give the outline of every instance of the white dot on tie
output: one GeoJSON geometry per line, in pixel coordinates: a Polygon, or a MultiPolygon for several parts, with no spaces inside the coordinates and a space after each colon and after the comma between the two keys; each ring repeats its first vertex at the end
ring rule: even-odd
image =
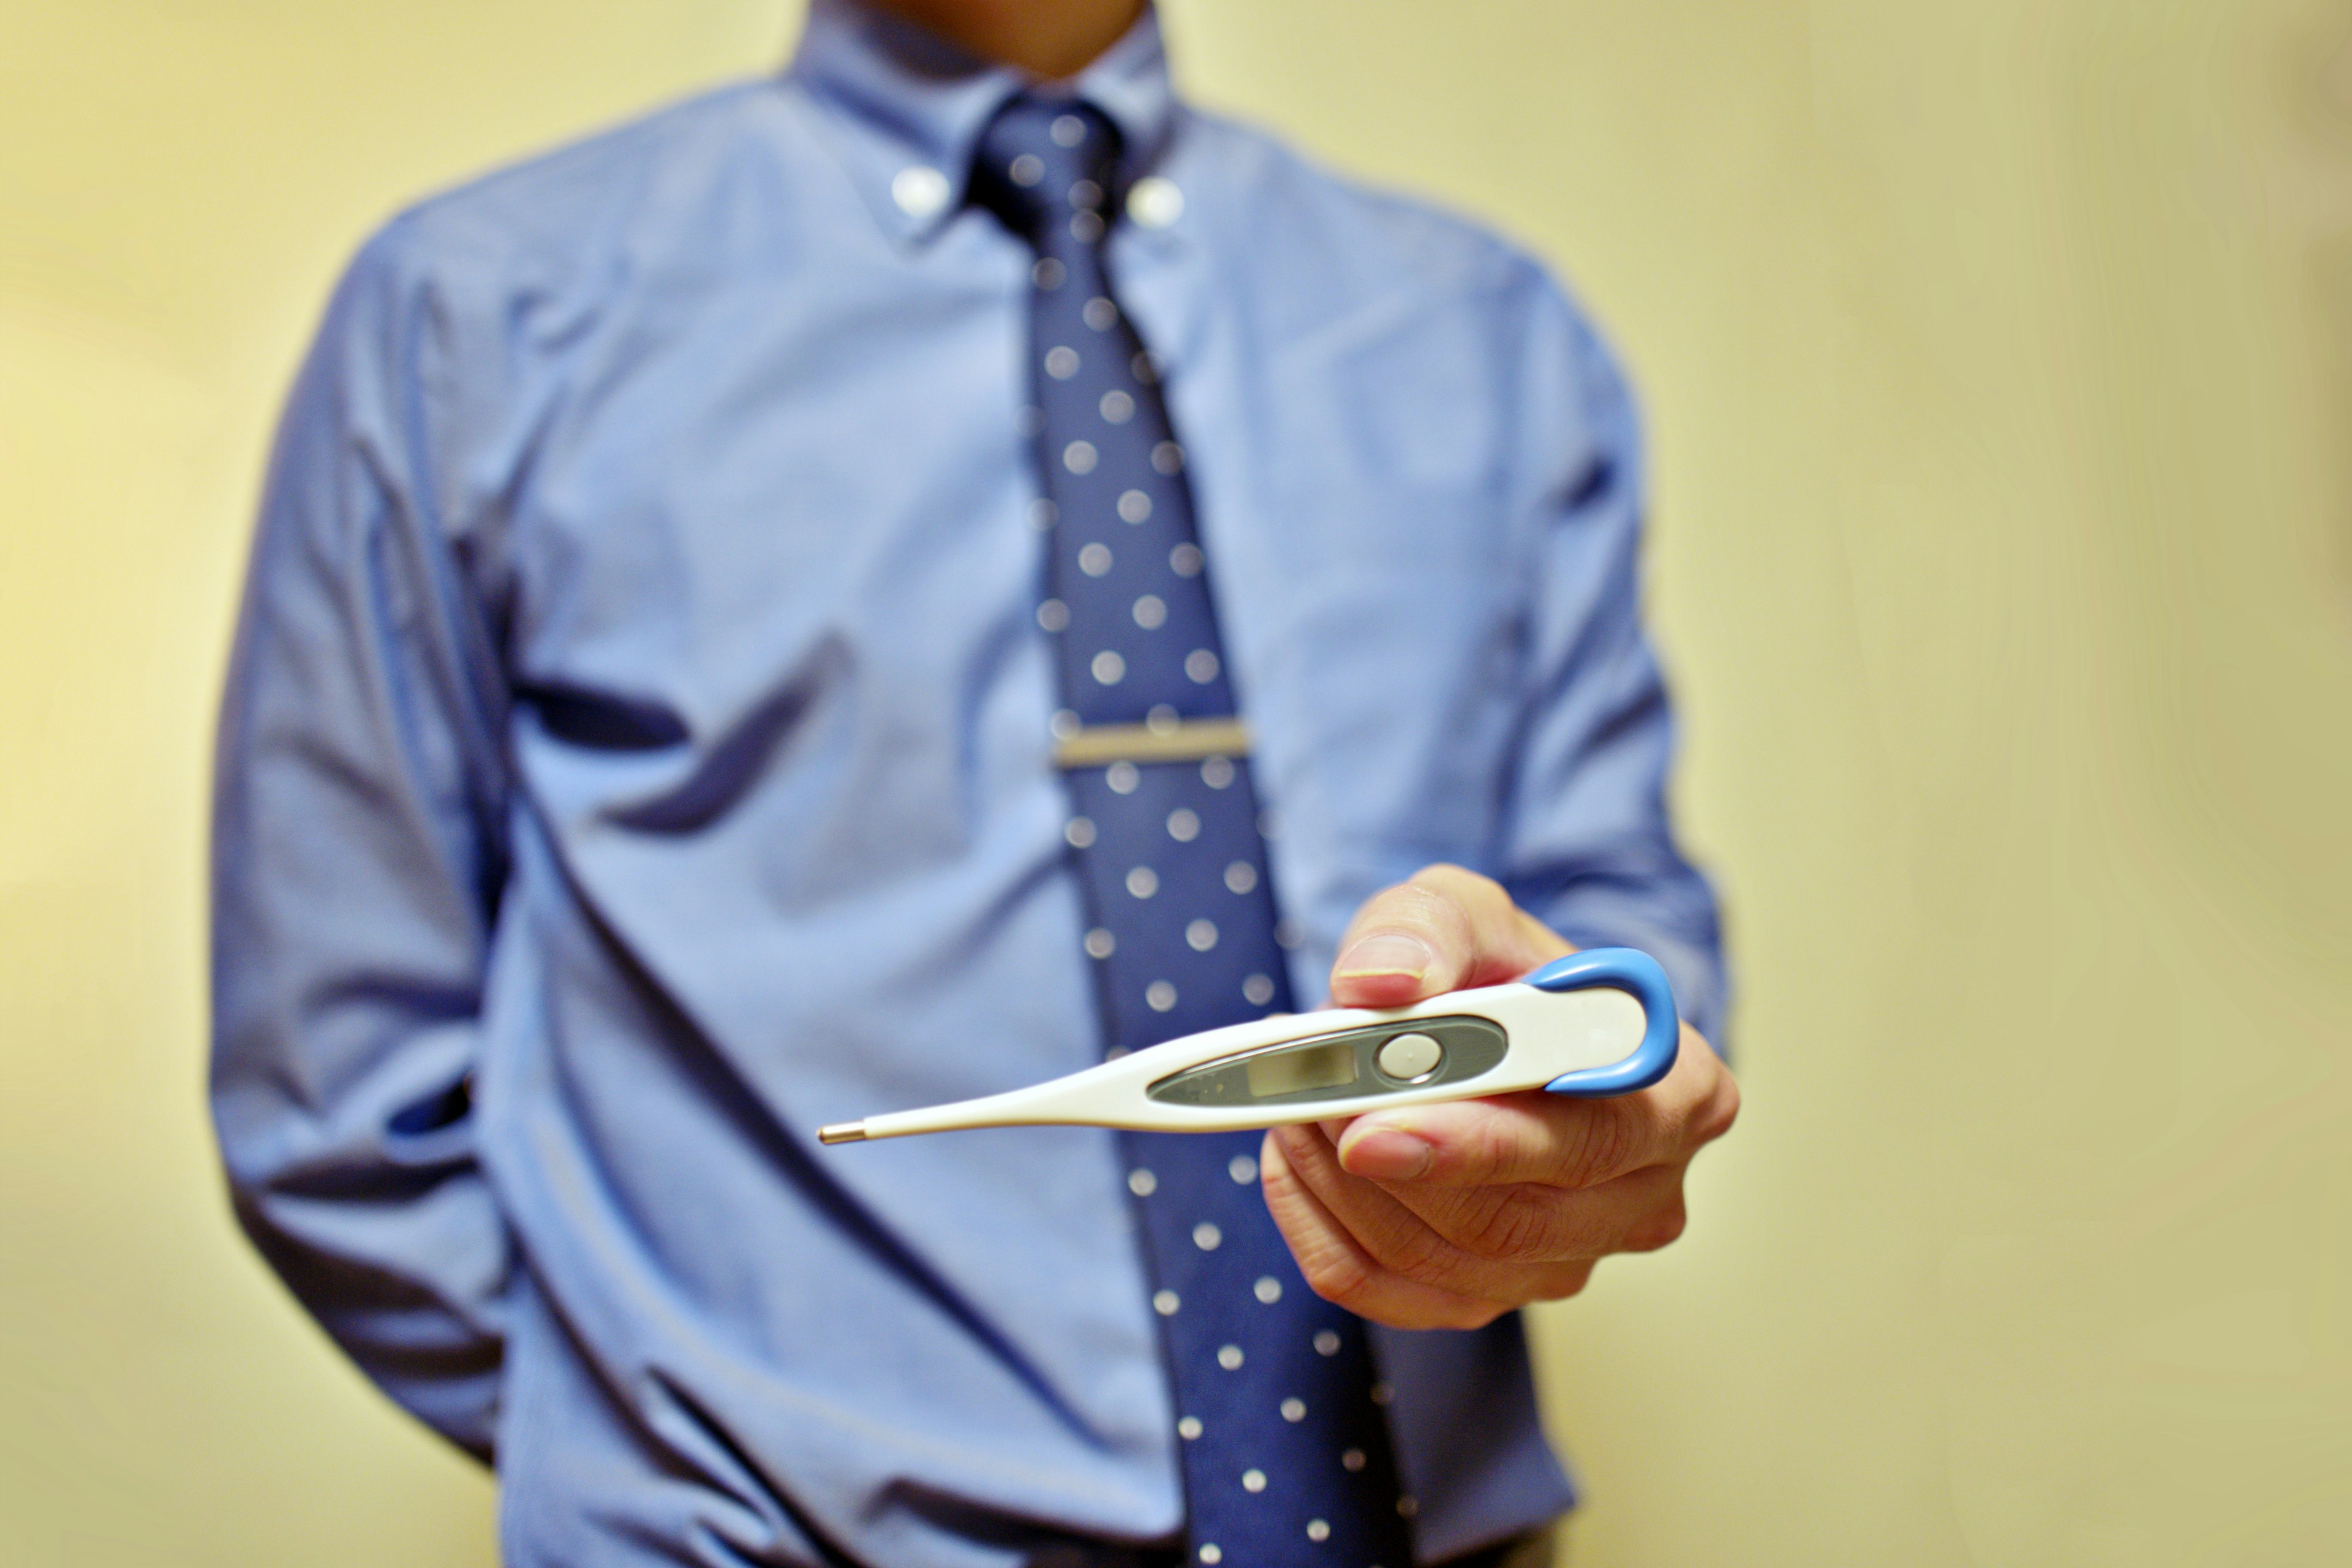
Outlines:
{"type": "Polygon", "coordinates": [[[1419,1510],[1419,1506],[1416,1499],[1408,1494],[1401,1496],[1397,1499],[1395,1506],[1396,1511],[1400,1517],[1408,1520],[1415,1518],[1419,1510]]]}
{"type": "Polygon", "coordinates": [[[1207,952],[1215,947],[1218,938],[1218,931],[1213,922],[1204,919],[1197,919],[1188,923],[1185,931],[1186,942],[1196,952],[1207,952]]]}
{"type": "Polygon", "coordinates": [[[1081,723],[1076,712],[1067,709],[1060,709],[1054,713],[1049,721],[1049,728],[1054,737],[1058,740],[1067,740],[1077,734],[1081,727],[1081,723]]]}
{"type": "Polygon", "coordinates": [[[1267,1479],[1262,1470],[1253,1468],[1244,1471],[1241,1479],[1244,1490],[1253,1494],[1263,1492],[1267,1485],[1267,1479]]]}
{"type": "Polygon", "coordinates": [[[1123,424],[1132,417],[1135,409],[1134,399],[1127,393],[1117,389],[1105,393],[1098,405],[1100,415],[1107,422],[1116,425],[1123,424]]]}
{"type": "Polygon", "coordinates": [[[1108,547],[1099,542],[1090,542],[1080,549],[1077,559],[1081,571],[1089,576],[1099,577],[1107,574],[1111,568],[1113,558],[1108,547]]]}
{"type": "Polygon", "coordinates": [[[1007,169],[1008,175],[1015,184],[1024,187],[1034,186],[1043,178],[1045,171],[1043,160],[1034,154],[1023,153],[1012,160],[1007,169]]]}
{"type": "Polygon", "coordinates": [[[1283,1293],[1280,1282],[1271,1276],[1262,1276],[1255,1282],[1253,1292],[1256,1300],[1263,1304],[1271,1305],[1279,1301],[1283,1293]]]}
{"type": "Polygon", "coordinates": [[[1310,1542],[1321,1542],[1328,1539],[1332,1529],[1326,1521],[1318,1518],[1309,1520],[1306,1526],[1306,1533],[1310,1542]]]}
{"type": "Polygon", "coordinates": [[[1360,1472],[1365,1468],[1368,1461],[1363,1450],[1357,1448],[1349,1448],[1341,1454],[1342,1468],[1350,1472],[1360,1472]]]}
{"type": "Polygon", "coordinates": [[[1239,1346],[1229,1343],[1220,1348],[1216,1353],[1217,1360],[1221,1367],[1228,1371],[1237,1370],[1244,1363],[1244,1353],[1239,1346]]]}
{"type": "Polygon", "coordinates": [[[1203,1542],[1198,1549],[1198,1556],[1201,1562],[1206,1564],[1213,1565],[1222,1562],[1223,1553],[1221,1548],[1213,1542],[1203,1542]]]}
{"type": "Polygon", "coordinates": [[[1221,1228],[1211,1222],[1203,1222],[1195,1226],[1192,1234],[1193,1242],[1197,1248],[1202,1251],[1213,1251],[1221,1245],[1223,1237],[1221,1228]]]}
{"type": "Polygon", "coordinates": [[[1156,629],[1165,622],[1167,613],[1164,602],[1155,595],[1147,595],[1139,597],[1135,603],[1132,610],[1133,617],[1139,626],[1148,630],[1156,629]]]}
{"type": "Polygon", "coordinates": [[[1041,290],[1051,291],[1059,288],[1066,279],[1066,269],[1063,263],[1053,258],[1041,258],[1032,268],[1033,283],[1041,290]]]}
{"type": "Polygon", "coordinates": [[[1070,236],[1080,244],[1091,245],[1101,237],[1105,228],[1104,219],[1093,210],[1079,210],[1073,214],[1068,226],[1070,236]]]}
{"type": "Polygon", "coordinates": [[[1116,1061],[1130,1054],[1129,1047],[1123,1046],[1114,1046],[1105,1049],[1104,1058],[1105,1061],[1116,1061]]]}
{"type": "Polygon", "coordinates": [[[1066,346],[1056,346],[1048,350],[1043,361],[1048,375],[1057,380],[1066,380],[1076,375],[1080,366],[1080,360],[1076,351],[1066,346]]]}
{"type": "Polygon", "coordinates": [[[1049,633],[1058,633],[1066,629],[1068,620],[1067,605],[1057,599],[1048,599],[1040,604],[1035,616],[1042,629],[1049,633]]]}
{"type": "Polygon", "coordinates": [[[1328,1357],[1337,1355],[1341,1347],[1340,1336],[1334,1331],[1326,1329],[1317,1331],[1313,1338],[1313,1347],[1318,1354],[1328,1357]]]}
{"type": "Polygon", "coordinates": [[[1130,1192],[1140,1197],[1148,1197],[1156,1191],[1157,1183],[1155,1173],[1148,1168],[1136,1168],[1128,1174],[1128,1184],[1130,1192]]]}
{"type": "Polygon", "coordinates": [[[1296,1424],[1305,1420],[1306,1407],[1303,1401],[1294,1396],[1282,1399],[1278,1411],[1286,1422],[1296,1424]]]}
{"type": "Polygon", "coordinates": [[[1392,1385],[1385,1382],[1376,1382],[1368,1393],[1372,1404],[1377,1406],[1386,1407],[1393,1401],[1394,1392],[1392,1385]]]}
{"type": "Polygon", "coordinates": [[[1163,1317],[1174,1315],[1180,1309],[1181,1301],[1177,1293],[1172,1289],[1161,1289],[1152,1296],[1152,1305],[1156,1312],[1163,1317]]]}
{"type": "Polygon", "coordinates": [[[1097,654],[1090,664],[1091,674],[1097,682],[1106,686],[1118,685],[1125,674],[1124,659],[1114,650],[1105,650],[1097,654]]]}
{"type": "Polygon", "coordinates": [[[1198,1439],[1202,1430],[1202,1425],[1197,1417],[1187,1415],[1181,1418],[1177,1425],[1177,1431],[1181,1438],[1188,1441],[1198,1439]]]}
{"type": "Polygon", "coordinates": [[[924,165],[911,165],[898,172],[892,181],[890,189],[893,202],[910,217],[927,217],[941,210],[951,195],[947,177],[938,170],[924,165]]]}
{"type": "Polygon", "coordinates": [[[1129,871],[1125,879],[1125,886],[1132,897],[1140,900],[1148,900],[1156,894],[1159,887],[1159,879],[1154,870],[1147,866],[1137,866],[1129,871]]]}
{"type": "Polygon", "coordinates": [[[1219,672],[1220,662],[1216,654],[1209,649],[1193,649],[1184,660],[1184,669],[1187,676],[1197,684],[1206,684],[1213,680],[1219,672]]]}
{"type": "Polygon", "coordinates": [[[1025,437],[1034,437],[1042,433],[1044,429],[1045,417],[1044,410],[1039,406],[1028,405],[1020,409],[1016,416],[1016,423],[1020,433],[1025,437]]]}
{"type": "Polygon", "coordinates": [[[1090,847],[1096,839],[1096,827],[1089,818],[1080,816],[1069,819],[1065,826],[1065,837],[1071,847],[1081,849],[1090,847]]]}
{"type": "Polygon", "coordinates": [[[1171,838],[1181,843],[1189,843],[1198,837],[1201,830],[1201,823],[1197,814],[1187,808],[1180,807],[1170,814],[1166,826],[1171,838]]]}
{"type": "Polygon", "coordinates": [[[1165,703],[1155,704],[1148,710],[1145,721],[1146,726],[1152,733],[1159,735],[1173,734],[1181,726],[1181,721],[1174,707],[1165,703]]]}
{"type": "Polygon", "coordinates": [[[1201,776],[1204,784],[1213,789],[1223,790],[1231,784],[1234,776],[1234,768],[1231,760],[1222,756],[1207,758],[1201,767],[1201,776]]]}
{"type": "Polygon", "coordinates": [[[1198,575],[1203,568],[1203,556],[1198,546],[1188,542],[1173,547],[1170,558],[1171,568],[1181,577],[1190,578],[1198,575]]]}
{"type": "Polygon", "coordinates": [[[1173,476],[1183,465],[1183,453],[1180,446],[1172,441],[1163,441],[1154,446],[1150,458],[1152,466],[1159,473],[1173,476]]]}
{"type": "Polygon", "coordinates": [[[1155,383],[1159,378],[1159,365],[1150,353],[1147,351],[1139,353],[1131,359],[1130,369],[1137,381],[1148,384],[1155,383]]]}
{"type": "MultiPolygon", "coordinates": [[[[1295,919],[1286,917],[1276,921],[1275,935],[1277,945],[1287,951],[1294,951],[1302,945],[1304,938],[1303,929],[1295,919]]],[[[1270,839],[1274,835],[1266,834],[1270,839]]]]}
{"type": "Polygon", "coordinates": [[[1115,793],[1122,795],[1133,793],[1139,784],[1139,771],[1132,762],[1122,760],[1110,764],[1106,770],[1106,784],[1115,793]]]}
{"type": "Polygon", "coordinates": [[[1153,1011],[1164,1013],[1172,1009],[1176,1004],[1177,996],[1176,988],[1171,984],[1163,980],[1151,983],[1146,989],[1145,997],[1147,1004],[1153,1011]]]}
{"type": "Polygon", "coordinates": [[[1084,139],[1086,132],[1085,121],[1075,114],[1063,114],[1055,118],[1049,126],[1049,135],[1056,145],[1066,148],[1076,147],[1084,139]]]}
{"type": "Polygon", "coordinates": [[[1057,508],[1050,499],[1037,498],[1030,503],[1028,510],[1029,521],[1032,527],[1039,531],[1045,531],[1052,529],[1057,519],[1057,508]]]}
{"type": "Polygon", "coordinates": [[[1103,296],[1097,296],[1088,300],[1082,308],[1082,319],[1088,327],[1097,331],[1105,331],[1111,327],[1118,320],[1118,310],[1113,301],[1103,296]]]}
{"type": "Polygon", "coordinates": [[[1139,224],[1147,228],[1164,228],[1176,222],[1183,211],[1184,200],[1181,191],[1171,180],[1154,174],[1139,179],[1129,191],[1127,205],[1129,214],[1139,224]]]}
{"type": "Polygon", "coordinates": [[[1097,458],[1096,448],[1089,443],[1080,440],[1068,443],[1063,453],[1064,466],[1073,474],[1084,474],[1091,471],[1096,466],[1097,458]]]}
{"type": "Polygon", "coordinates": [[[1149,519],[1152,511],[1152,504],[1150,497],[1142,490],[1130,489],[1122,493],[1117,504],[1118,513],[1122,520],[1131,524],[1139,523],[1149,519]]]}
{"type": "MultiPolygon", "coordinates": [[[[1258,1179],[1257,1161],[1249,1154],[1236,1154],[1229,1161],[1227,1168],[1229,1176],[1237,1185],[1248,1185],[1258,1179]]],[[[1261,1293],[1267,1281],[1260,1280],[1261,1293]]]]}
{"type": "Polygon", "coordinates": [[[1092,180],[1081,179],[1073,183],[1067,193],[1067,199],[1073,207],[1092,209],[1101,202],[1103,195],[1102,188],[1092,180]]]}
{"type": "Polygon", "coordinates": [[[1225,870],[1223,879],[1228,889],[1237,895],[1245,895],[1254,890],[1257,882],[1257,873],[1248,862],[1237,860],[1229,864],[1225,870]]]}
{"type": "Polygon", "coordinates": [[[1116,949],[1116,940],[1114,934],[1106,928],[1096,927],[1088,931],[1084,938],[1084,947],[1089,956],[1098,960],[1108,958],[1116,949]]]}
{"type": "Polygon", "coordinates": [[[1276,987],[1270,977],[1263,973],[1254,973],[1245,978],[1243,988],[1245,1000],[1254,1005],[1266,1005],[1273,1000],[1276,987]]]}

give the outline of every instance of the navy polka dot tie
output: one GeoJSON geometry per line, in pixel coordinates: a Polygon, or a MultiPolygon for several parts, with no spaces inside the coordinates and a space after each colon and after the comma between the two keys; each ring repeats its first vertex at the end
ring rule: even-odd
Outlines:
{"type": "MultiPolygon", "coordinates": [[[[1053,642],[1063,703],[1053,730],[1075,810],[1066,826],[1091,917],[1085,937],[1113,1054],[1292,1006],[1243,731],[1226,672],[1183,467],[1150,358],[1108,288],[1100,245],[1119,200],[1117,130],[1090,106],[1021,95],[996,113],[978,151],[971,195],[1033,246],[1030,345],[1041,491],[1034,514],[1049,544],[1038,622],[1053,642]]],[[[1179,1415],[1190,1552],[1197,1563],[1247,1567],[1409,1568],[1412,1500],[1402,1493],[1363,1324],[1307,1289],[1257,1192],[1256,1133],[1182,1135],[1122,1134],[1179,1415]]]]}

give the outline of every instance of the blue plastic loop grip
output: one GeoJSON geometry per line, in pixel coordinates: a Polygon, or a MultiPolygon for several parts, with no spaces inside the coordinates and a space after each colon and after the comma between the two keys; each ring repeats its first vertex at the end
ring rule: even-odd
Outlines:
{"type": "Polygon", "coordinates": [[[1668,978],[1660,964],[1647,953],[1631,948],[1599,948],[1570,954],[1548,963],[1524,977],[1524,983],[1546,991],[1561,992],[1603,986],[1627,991],[1642,1005],[1647,1024],[1643,1037],[1633,1054],[1612,1065],[1566,1073],[1545,1086],[1548,1092],[1580,1097],[1605,1097],[1637,1091],[1666,1077],[1677,1059],[1681,1026],[1668,978]]]}

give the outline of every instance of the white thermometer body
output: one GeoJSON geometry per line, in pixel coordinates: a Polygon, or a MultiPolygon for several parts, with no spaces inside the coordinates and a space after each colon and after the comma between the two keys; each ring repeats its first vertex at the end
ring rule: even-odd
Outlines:
{"type": "Polygon", "coordinates": [[[1584,1096],[1628,1092],[1657,1081],[1674,1064],[1680,1028],[1666,979],[1654,960],[1633,949],[1598,949],[1570,955],[1515,983],[1444,994],[1396,1010],[1339,1009],[1265,1018],[1176,1038],[1043,1084],[951,1104],[882,1114],[819,1130],[820,1141],[834,1143],[980,1127],[1066,1123],[1166,1131],[1214,1131],[1348,1117],[1380,1109],[1535,1089],[1584,1096]]]}

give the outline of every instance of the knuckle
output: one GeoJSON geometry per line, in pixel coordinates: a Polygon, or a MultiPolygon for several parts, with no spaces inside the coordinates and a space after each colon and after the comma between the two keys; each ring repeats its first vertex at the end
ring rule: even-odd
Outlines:
{"type": "Polygon", "coordinates": [[[1557,1300],[1570,1299],[1581,1293],[1589,1284],[1594,1266],[1589,1262],[1577,1265],[1563,1273],[1551,1282],[1551,1290],[1547,1299],[1557,1300]]]}
{"type": "Polygon", "coordinates": [[[1415,873],[1409,885],[1418,885],[1438,893],[1466,918],[1494,921],[1509,916],[1517,907],[1507,892],[1498,882],[1485,875],[1450,862],[1436,862],[1415,873]]]}
{"type": "Polygon", "coordinates": [[[1448,1135],[1438,1141],[1435,1172],[1453,1183],[1482,1186],[1510,1179],[1511,1173],[1526,1163],[1520,1157],[1523,1134],[1517,1124],[1500,1114],[1479,1115],[1447,1131],[1448,1135]]]}
{"type": "Polygon", "coordinates": [[[1728,1132],[1736,1122],[1741,1108],[1741,1095],[1735,1081],[1727,1071],[1720,1076],[1715,1091],[1710,1097],[1698,1120],[1696,1130],[1702,1142],[1712,1142],[1728,1132]]]}
{"type": "Polygon", "coordinates": [[[1475,1256],[1493,1261],[1516,1261],[1533,1256],[1552,1226],[1549,1204],[1542,1190],[1526,1185],[1493,1190],[1469,1217],[1454,1244],[1475,1256]]]}
{"type": "Polygon", "coordinates": [[[1441,861],[1425,865],[1411,878],[1408,884],[1444,889],[1450,892],[1481,898],[1501,895],[1501,887],[1490,878],[1454,863],[1441,861]]]}
{"type": "Polygon", "coordinates": [[[1414,874],[1398,886],[1413,893],[1448,902],[1456,901],[1460,891],[1479,879],[1475,874],[1447,863],[1433,863],[1414,874]]]}
{"type": "Polygon", "coordinates": [[[1381,919],[1426,923],[1435,912],[1444,908],[1449,901],[1437,890],[1415,880],[1392,885],[1375,895],[1365,906],[1367,911],[1377,911],[1381,919]]]}
{"type": "Polygon", "coordinates": [[[1343,1307],[1350,1306],[1370,1283],[1370,1274],[1364,1262],[1344,1247],[1328,1247],[1316,1248],[1298,1258],[1301,1273],[1308,1286],[1319,1298],[1343,1307]]]}
{"type": "Polygon", "coordinates": [[[1686,1204],[1678,1193],[1668,1204],[1636,1226],[1627,1237],[1625,1249],[1632,1252],[1650,1252],[1662,1249],[1677,1240],[1687,1228],[1688,1218],[1686,1204]]]}
{"type": "Polygon", "coordinates": [[[1455,1259],[1454,1247],[1425,1223],[1402,1226],[1380,1238],[1372,1245],[1377,1262],[1391,1272],[1415,1282],[1435,1284],[1451,1276],[1455,1259]]]}
{"type": "Polygon", "coordinates": [[[1580,1132],[1571,1142],[1565,1163],[1564,1180],[1570,1187],[1585,1188],[1599,1184],[1618,1174],[1637,1143],[1635,1131],[1629,1119],[1619,1111],[1614,1101],[1597,1101],[1594,1113],[1582,1121],[1580,1132]]]}

